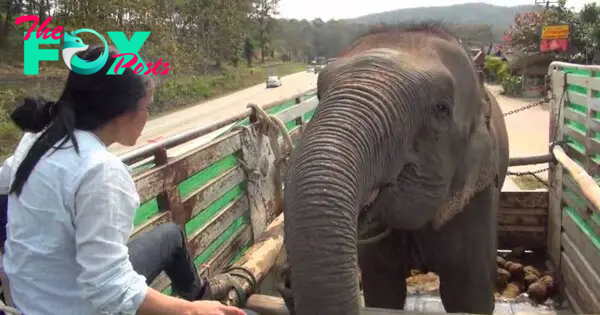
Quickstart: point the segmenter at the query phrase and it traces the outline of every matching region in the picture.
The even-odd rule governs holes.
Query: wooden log
[[[514,157],[509,159],[509,166],[516,166],[531,165],[538,164],[549,163],[553,161],[553,157],[549,152],[548,154],[532,156],[520,157]]]
[[[290,315],[289,311],[287,308],[283,299],[279,297],[258,294],[254,294],[249,297],[245,308],[256,312],[262,315]]]
[[[557,160],[569,173],[575,182],[580,188],[582,193],[593,206],[594,210],[597,211],[600,209],[600,188],[594,179],[588,174],[586,170],[569,157],[562,148],[558,146],[554,146],[552,152]]]
[[[275,264],[277,258],[283,247],[284,231],[284,221],[283,214],[280,214],[266,229],[259,238],[233,267],[240,267],[250,272],[257,282],[254,284],[245,279],[233,276],[237,280],[239,279],[244,296],[247,297],[255,291],[268,273]],[[226,298],[220,302],[229,305],[239,306],[245,302],[240,300],[235,290],[231,290]],[[233,270],[234,273],[239,271]]]

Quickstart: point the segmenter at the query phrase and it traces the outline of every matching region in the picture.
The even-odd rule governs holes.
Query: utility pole
[[[545,6],[545,10],[548,10],[551,5],[555,5],[558,4],[559,1],[543,0],[534,0],[536,6]]]

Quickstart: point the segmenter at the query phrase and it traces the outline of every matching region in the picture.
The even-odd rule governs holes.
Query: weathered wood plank
[[[285,123],[289,121],[293,120],[299,117],[316,108],[318,104],[318,101],[316,97],[314,97],[303,102],[297,105],[291,107],[275,115],[279,118]]]
[[[239,305],[241,301],[237,298],[240,296],[234,293],[242,291],[244,296],[248,296],[257,289],[256,285],[264,280],[265,276],[273,267],[283,247],[284,229],[283,214],[280,214],[276,219],[271,222],[265,231],[233,266],[238,267],[242,267],[252,274],[257,283],[253,283],[248,281],[244,281],[240,285],[240,290],[231,290],[227,297],[221,301],[227,305]]]
[[[589,208],[596,211],[600,208],[600,187],[598,187],[598,183],[588,174],[586,170],[569,157],[561,147],[555,146],[552,151],[558,161],[568,172],[572,181],[577,184],[577,186],[582,193],[582,196],[586,198],[591,206]]]
[[[546,244],[546,233],[540,232],[533,233],[529,231],[524,232],[518,231],[518,227],[514,227],[505,231],[498,231],[498,248],[511,250],[517,247],[522,247],[525,249],[533,250],[537,250],[545,248]]]
[[[590,263],[585,256],[579,249],[578,247],[569,236],[568,234],[564,233],[562,235],[563,255],[566,255],[570,259],[577,271],[581,274],[583,278],[590,290],[590,292],[593,296],[600,297],[600,277],[598,273],[593,269]]]
[[[213,242],[238,218],[249,210],[248,198],[246,194],[243,194],[224,207],[211,219],[201,228],[190,236],[188,240],[188,247],[193,257],[197,257],[200,254]]]
[[[572,194],[575,194],[581,198],[585,199],[581,193],[578,188],[568,176],[564,176],[563,182],[565,185],[571,192],[563,190],[563,202],[577,213],[588,226],[597,234],[595,235],[600,235],[600,226],[592,218],[593,214],[593,210],[589,209],[589,208],[594,206],[586,201],[585,200],[585,204],[575,199],[576,197]]]
[[[195,217],[199,213],[203,211],[219,198],[226,192],[233,188],[245,180],[245,174],[240,166],[236,166],[213,179],[189,195],[182,201],[184,210],[189,213],[191,218]]]
[[[170,279],[168,277],[164,271],[163,270],[152,282],[150,286],[154,289],[160,292],[161,292],[168,287],[171,283]]]
[[[579,105],[584,106],[588,105],[586,95],[572,91],[570,91],[570,90],[566,92],[567,96],[563,97],[566,99],[570,101],[570,103]]]
[[[581,113],[570,108],[565,108],[564,111],[564,118],[569,120],[579,122],[577,123],[585,124],[586,118],[586,116]]]
[[[500,208],[499,211],[499,215],[525,215],[534,216],[547,217],[548,215],[548,209],[546,208]]]
[[[498,224],[502,225],[513,226],[539,226],[545,228],[547,223],[546,216],[524,215],[509,215],[499,214],[498,219]]]
[[[220,273],[231,261],[245,245],[252,240],[252,231],[250,226],[247,226],[235,233],[230,242],[223,246],[204,264],[198,270],[200,275],[208,278]]]
[[[600,121],[596,118],[592,118],[589,122],[589,129],[595,132],[600,132]]]
[[[240,132],[236,131],[214,140],[196,149],[175,158],[167,164],[150,170],[135,177],[134,180],[142,203],[147,201],[170,188],[180,183],[191,176],[223,158],[241,149]]]
[[[595,77],[590,77],[568,73],[567,76],[567,83],[570,85],[576,85],[590,88],[593,90],[600,90],[600,79]]]
[[[512,225],[499,225],[498,227],[498,231],[505,232],[514,232],[518,231],[522,232],[539,233],[545,233],[546,227],[538,226],[532,226]]]
[[[572,290],[565,286],[563,289],[565,297],[569,303],[570,309],[576,314],[582,314],[584,313],[582,309],[577,302],[573,293]]]
[[[569,213],[565,213],[563,217],[563,225],[564,231],[571,240],[576,244],[578,249],[586,259],[590,265],[596,273],[600,274],[600,250],[593,244],[591,240],[578,226]]]
[[[502,191],[500,197],[500,209],[507,208],[523,209],[524,208],[538,208],[545,209],[549,206],[548,199],[548,191]]]
[[[591,158],[593,154],[593,145],[592,140],[595,136],[595,132],[591,128],[592,121],[596,111],[592,107],[591,105],[593,101],[593,89],[588,87],[586,95],[587,101],[587,113],[585,122],[586,132],[586,142],[584,142],[586,154],[586,158],[584,161],[585,169],[589,172],[592,166],[592,160]],[[591,80],[595,75],[595,70],[590,70],[589,75]]]
[[[568,126],[564,128],[564,135],[568,136],[575,140],[582,145],[586,145],[587,140],[586,136],[579,131],[569,126]]]
[[[576,160],[580,161],[584,161],[586,158],[585,154],[574,148],[572,145],[568,144],[565,147],[565,151],[567,154],[569,156]]]
[[[135,229],[130,237],[129,241],[130,241],[151,230],[157,226],[161,224],[166,223],[171,221],[171,212],[167,211],[163,212],[160,212],[156,215],[151,218],[147,221],[139,226]]]
[[[562,192],[562,181],[563,169],[561,163],[549,163],[549,174],[548,179],[549,183],[548,212],[547,238],[546,242],[548,255],[551,261],[557,268],[560,267],[562,210],[561,208]],[[551,76],[551,93],[553,97],[550,108],[550,117],[548,143],[563,140],[564,121],[565,111],[564,100],[562,97],[565,78],[563,72],[556,69],[548,71]]]
[[[266,228],[271,220],[275,218],[282,209],[283,194],[281,186],[278,182],[281,183],[280,166],[277,162],[280,148],[277,141],[278,131],[261,128],[256,123],[244,131],[241,138],[243,159],[248,170],[248,182],[247,189],[249,198],[250,210],[250,216],[254,239],[257,239]]]
[[[563,279],[566,286],[573,294],[573,298],[575,298],[575,303],[579,305],[584,313],[600,313],[600,301],[598,300],[598,296],[594,296],[581,274],[575,267],[570,257],[563,252],[561,256],[561,268],[560,268]]]

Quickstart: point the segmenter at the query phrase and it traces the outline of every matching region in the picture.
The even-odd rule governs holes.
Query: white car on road
[[[266,87],[269,88],[275,87],[279,87],[282,85],[281,80],[279,76],[269,76],[267,79],[266,83]]]

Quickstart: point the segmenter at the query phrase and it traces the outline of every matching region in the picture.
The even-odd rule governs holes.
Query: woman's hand
[[[186,312],[186,315],[246,315],[246,312],[236,307],[223,305],[223,304],[217,301],[193,301],[191,306],[188,312]]]

